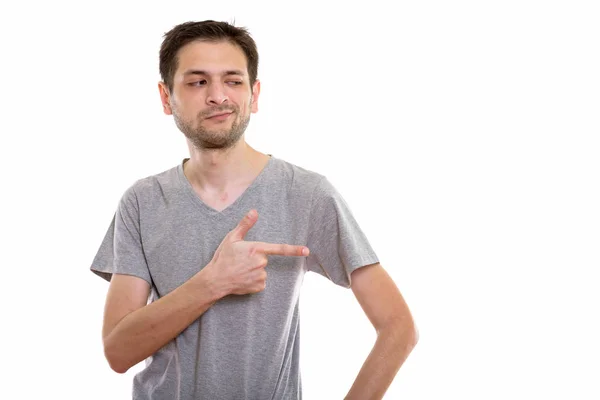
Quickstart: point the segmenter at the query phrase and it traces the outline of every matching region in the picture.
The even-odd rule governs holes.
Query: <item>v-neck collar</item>
[[[213,216],[220,216],[228,214],[237,208],[244,199],[260,185],[270,167],[273,163],[274,157],[269,153],[269,158],[267,163],[252,182],[234,202],[221,211],[219,211],[208,205],[200,198],[185,175],[184,172],[183,166],[186,160],[190,158],[184,158],[179,164],[177,170],[177,174],[182,185],[194,203],[202,210]]]

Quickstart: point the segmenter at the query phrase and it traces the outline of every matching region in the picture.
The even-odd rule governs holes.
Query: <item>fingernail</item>
[[[305,247],[304,249],[303,247],[302,253],[304,256],[308,256],[309,254],[309,249]]]
[[[247,213],[248,217],[253,218],[255,215],[255,211],[253,210],[249,210],[251,211]]]

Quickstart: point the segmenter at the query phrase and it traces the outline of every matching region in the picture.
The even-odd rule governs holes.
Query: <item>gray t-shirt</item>
[[[146,280],[152,287],[149,301],[156,300],[180,286],[210,262],[216,249],[227,233],[233,229],[250,209],[257,209],[259,218],[246,236],[245,240],[305,245],[311,250],[308,257],[268,256],[266,289],[258,293],[245,295],[229,295],[219,300],[179,335],[146,360],[146,367],[134,377],[133,399],[146,400],[236,399],[253,400],[302,398],[299,358],[299,294],[305,272],[311,271],[319,273],[342,287],[350,288],[350,274],[357,268],[378,262],[378,258],[342,197],[324,176],[271,156],[266,166],[248,188],[233,204],[219,212],[205,204],[195,192],[183,172],[184,159],[178,166],[153,176],[138,180],[126,190],[119,203],[114,217],[90,269],[109,281],[112,273],[132,275]]]

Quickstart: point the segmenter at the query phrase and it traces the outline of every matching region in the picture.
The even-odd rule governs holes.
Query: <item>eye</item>
[[[188,83],[189,86],[200,86],[205,84],[206,82],[206,80],[203,80],[199,81]]]
[[[227,83],[229,83],[235,86],[236,85],[240,85],[243,83],[240,81],[230,81]]]

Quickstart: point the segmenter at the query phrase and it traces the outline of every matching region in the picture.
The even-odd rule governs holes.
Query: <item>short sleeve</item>
[[[351,273],[361,267],[379,262],[378,258],[364,233],[359,226],[346,202],[326,177],[322,177],[320,182],[316,186],[312,197],[307,242],[311,254],[307,258],[307,266],[309,271],[317,272],[341,287],[349,288],[351,284]]]
[[[99,249],[90,268],[93,272],[110,282],[112,274],[123,274],[136,276],[145,280],[152,286],[151,278],[143,249],[140,230],[138,201],[133,185],[123,195]]]

